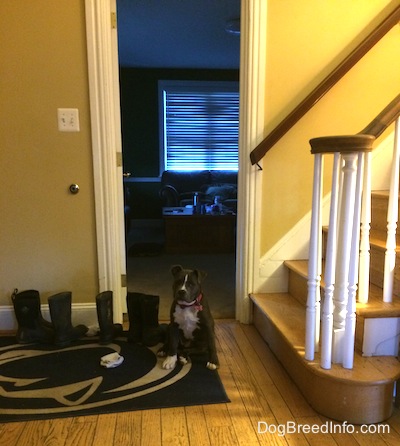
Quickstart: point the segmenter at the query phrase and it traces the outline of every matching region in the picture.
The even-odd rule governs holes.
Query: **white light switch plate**
[[[58,122],[58,130],[64,132],[80,132],[79,119],[79,113],[78,109],[70,108],[57,108]]]

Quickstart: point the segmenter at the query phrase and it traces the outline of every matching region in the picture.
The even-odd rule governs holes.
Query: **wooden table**
[[[235,251],[236,229],[236,215],[230,214],[193,214],[191,208],[163,208],[163,218],[165,225],[165,249],[166,253],[178,253],[182,254],[205,253],[231,253]]]

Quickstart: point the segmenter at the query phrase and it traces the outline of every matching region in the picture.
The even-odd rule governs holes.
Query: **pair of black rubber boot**
[[[154,346],[161,342],[165,341],[167,326],[166,324],[159,324],[158,318],[159,306],[159,296],[150,295],[134,292],[127,292],[127,304],[129,323],[129,329],[127,338],[128,342],[137,343],[141,343],[149,347]]]
[[[123,331],[122,324],[113,323],[113,291],[106,291],[101,293],[96,296],[96,303],[97,313],[100,331],[99,338],[99,344],[107,344],[111,342],[114,338],[122,335]]]
[[[11,296],[18,325],[17,334],[17,342],[22,344],[33,343],[51,343],[61,347],[67,346],[73,341],[79,339],[87,333],[88,329],[85,325],[72,326],[71,317],[72,292],[66,292],[59,293],[48,298],[48,300],[51,322],[44,319],[41,312],[40,301],[40,293],[36,290],[28,290],[19,292],[16,288]]]

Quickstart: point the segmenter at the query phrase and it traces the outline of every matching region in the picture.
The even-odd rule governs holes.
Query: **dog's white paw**
[[[157,353],[157,356],[160,357],[166,357],[166,355],[167,355],[165,351],[161,350],[160,349]]]
[[[183,356],[179,356],[179,361],[181,365],[184,365],[188,363],[188,362],[187,358]]]
[[[217,365],[210,362],[207,362],[207,363],[206,367],[210,370],[215,370],[219,367]]]
[[[163,369],[171,370],[172,369],[175,367],[177,360],[177,355],[172,355],[174,356],[167,356],[162,365]]]

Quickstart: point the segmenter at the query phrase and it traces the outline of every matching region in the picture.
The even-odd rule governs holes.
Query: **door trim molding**
[[[258,145],[264,137],[265,89],[266,53],[267,4],[266,0],[242,0],[241,7],[240,101],[239,135],[239,169],[238,202],[237,253],[236,282],[236,318],[243,323],[251,323],[252,319],[251,302],[248,294],[253,291],[259,275],[261,220],[262,173],[258,168],[251,165],[249,157],[252,149]]]
[[[88,75],[90,100],[91,128],[95,202],[99,288],[100,292],[108,290],[113,291],[113,306],[115,322],[122,322],[122,317],[126,304],[126,289],[121,279],[126,273],[125,237],[124,228],[122,166],[118,165],[117,154],[121,152],[121,133],[119,95],[117,40],[116,29],[112,29],[111,20],[111,12],[116,10],[115,0],[105,1],[85,0],[88,65]]]
[[[91,121],[98,258],[99,284],[100,292],[108,289],[114,292],[114,311],[116,322],[121,321],[122,313],[126,309],[123,294],[127,292],[121,285],[121,277],[126,271],[124,223],[123,218],[123,198],[122,167],[116,167],[116,153],[121,151],[121,138],[118,63],[117,31],[111,27],[111,13],[116,11],[116,0],[103,1],[85,0]],[[265,81],[266,47],[267,5],[266,0],[242,0],[241,5],[240,105],[239,143],[238,219],[237,228],[236,293],[236,318],[245,324],[251,322],[251,306],[249,294],[254,288],[259,268],[261,181],[261,173],[251,165],[249,156],[251,151],[264,137]]]

